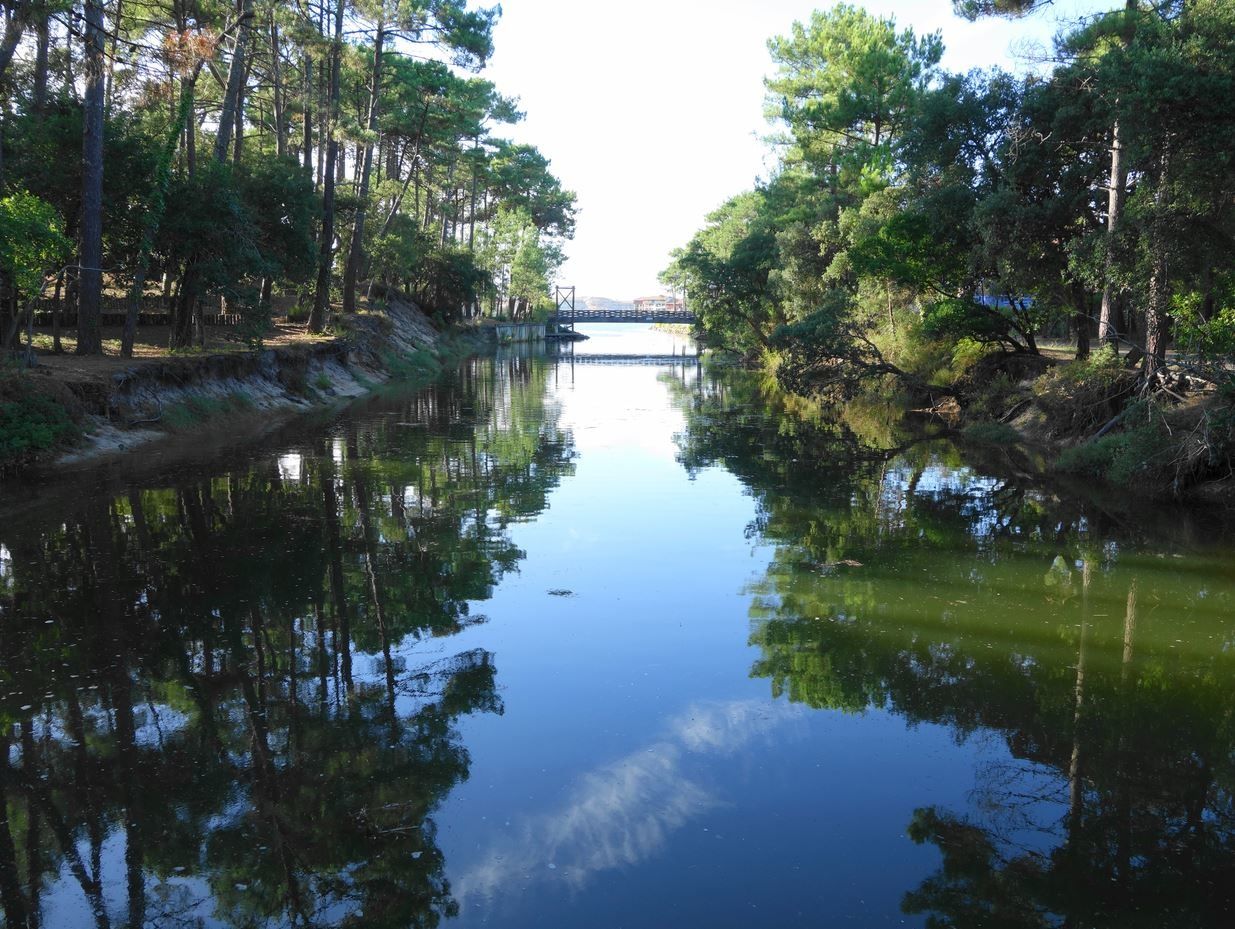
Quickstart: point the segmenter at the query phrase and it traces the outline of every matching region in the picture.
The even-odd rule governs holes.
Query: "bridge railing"
[[[686,324],[695,322],[695,314],[688,312],[672,311],[600,310],[583,309],[553,314],[549,320],[555,322],[606,322],[617,323],[644,322],[679,323]]]

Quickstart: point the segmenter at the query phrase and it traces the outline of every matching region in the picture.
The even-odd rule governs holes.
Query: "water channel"
[[[1231,926],[1235,901],[1235,546],[1217,514],[1140,505],[1132,488],[1112,499],[1054,485],[1004,451],[976,452],[856,407],[841,421],[771,393],[753,373],[699,363],[679,338],[640,327],[597,326],[566,360],[514,349],[470,361],[428,390],[391,390],[332,416],[312,418],[189,463],[152,452],[140,469],[102,469],[4,500],[0,513],[0,905],[4,926],[742,927],[757,926]]]

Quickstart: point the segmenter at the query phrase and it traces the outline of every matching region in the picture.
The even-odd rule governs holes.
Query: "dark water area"
[[[471,361],[428,390],[394,392],[194,462],[75,478],[0,505],[0,911],[5,927],[682,927],[686,926],[1225,927],[1235,922],[1235,539],[1217,513],[1146,507],[1129,487],[1118,503],[1050,485],[1002,453],[976,453],[896,424],[884,411],[850,408],[840,420],[770,393],[752,373],[695,363],[677,338],[639,328],[598,327],[566,360],[513,352]]]

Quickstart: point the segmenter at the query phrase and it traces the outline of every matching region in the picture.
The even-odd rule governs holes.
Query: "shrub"
[[[1179,446],[1173,439],[1160,409],[1152,403],[1139,402],[1129,406],[1122,416],[1119,430],[1066,451],[1059,458],[1056,468],[1066,473],[1098,478],[1114,484],[1125,485],[1135,482],[1142,487],[1169,487],[1174,480]]]
[[[29,464],[42,453],[61,447],[81,433],[68,410],[52,396],[34,389],[27,379],[19,375],[0,375],[0,471],[15,469]]]
[[[1137,378],[1136,372],[1126,369],[1117,355],[1109,346],[1103,346],[1086,359],[1053,368],[1038,378],[1034,385],[1035,401],[1048,416],[1050,432],[1056,435],[1080,435],[1093,431],[1109,421],[1123,410],[1132,394]]]
[[[958,378],[962,376],[995,350],[990,344],[981,342],[969,337],[965,337],[958,340],[952,350],[951,368],[954,376]]]
[[[966,407],[967,416],[976,421],[995,421],[1004,418],[1022,395],[1020,387],[1015,379],[1005,372],[999,372],[983,384],[973,385],[969,391],[972,396]]]
[[[429,349],[422,348],[405,355],[394,352],[387,352],[382,355],[382,363],[393,379],[400,380],[426,380],[436,376],[440,371],[442,366],[436,355]]]

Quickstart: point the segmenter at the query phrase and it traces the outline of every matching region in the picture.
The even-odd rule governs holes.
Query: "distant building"
[[[638,313],[682,312],[686,309],[683,301],[674,296],[657,295],[636,298],[633,302],[634,310]]]

